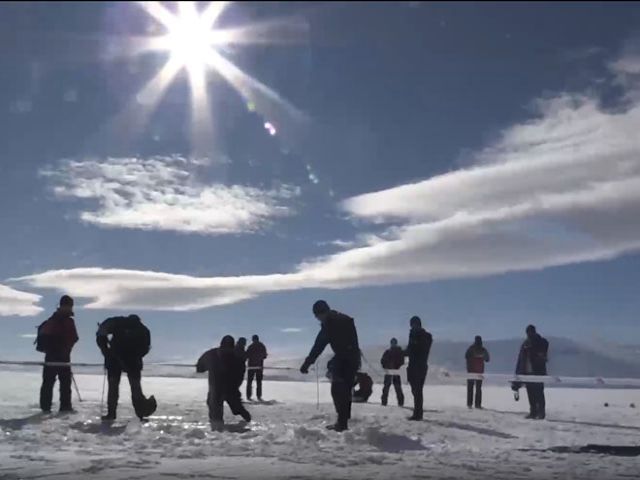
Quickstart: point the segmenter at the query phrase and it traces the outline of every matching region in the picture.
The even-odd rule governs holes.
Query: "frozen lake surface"
[[[467,410],[465,386],[425,386],[425,422],[407,422],[410,410],[396,407],[393,391],[387,408],[379,406],[380,388],[378,384],[368,405],[354,405],[351,431],[340,434],[324,430],[335,419],[327,383],[320,384],[320,409],[316,407],[316,383],[286,382],[265,382],[265,404],[248,404],[255,421],[244,428],[226,409],[225,416],[231,431],[215,432],[209,428],[205,401],[207,386],[205,378],[144,378],[143,385],[146,395],[155,394],[159,404],[157,414],[144,426],[132,415],[126,378],[122,380],[119,420],[110,427],[99,422],[102,375],[76,375],[84,402],[73,401],[78,413],[68,416],[41,417],[36,404],[41,375],[31,372],[0,371],[0,479],[88,479],[202,478],[207,479],[280,478],[373,479],[408,478],[581,479],[639,478],[640,458],[592,454],[554,453],[546,449],[558,446],[582,446],[587,444],[640,445],[640,411],[629,404],[640,405],[640,390],[547,389],[548,419],[543,421],[524,420],[528,407],[525,395],[516,403],[508,387],[487,386],[484,390],[485,411]],[[408,405],[413,399],[405,387]]]

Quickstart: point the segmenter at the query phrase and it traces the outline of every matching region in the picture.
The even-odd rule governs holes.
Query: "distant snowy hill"
[[[548,337],[550,344],[550,357],[549,370],[550,374],[565,376],[589,376],[640,378],[640,346],[624,346],[601,343],[593,345],[582,344],[566,338]],[[438,381],[434,373],[440,369],[445,369],[452,372],[465,370],[464,354],[470,343],[435,338],[430,359],[430,369],[429,382],[434,383]],[[491,355],[491,361],[487,366],[487,373],[510,374],[514,372],[515,363],[522,339],[506,339],[502,340],[485,341],[485,345]],[[197,359],[186,355],[166,356],[158,354],[168,349],[154,349],[146,360],[146,364],[144,374],[148,376],[176,376],[201,377],[192,368],[155,366],[149,364],[156,362],[193,364]],[[298,380],[315,381],[315,373],[304,376],[297,371],[303,360],[302,355],[285,358],[274,355],[267,360],[267,365],[289,368],[291,370],[270,370],[266,373],[271,380]],[[366,360],[363,364],[363,369],[371,374],[377,381],[381,380],[382,370],[379,361],[386,347],[382,346],[370,346],[363,349]],[[28,355],[13,355],[8,351],[3,359],[20,360],[42,360],[42,356],[34,352]],[[73,356],[75,361],[101,362],[101,357],[92,350],[91,355],[80,353]],[[326,363],[330,357],[330,349],[318,361],[322,381],[326,370]],[[101,368],[82,368],[82,372],[103,373]],[[190,351],[185,346],[177,345],[176,351]],[[4,367],[3,369],[12,369],[25,370],[21,367]],[[33,366],[26,369],[33,370]]]
[[[582,344],[566,338],[549,337],[550,347],[549,372],[553,375],[591,377],[589,376],[640,378],[640,355],[638,347],[629,346],[616,348],[610,347],[608,351]],[[450,371],[465,371],[464,355],[470,343],[435,339],[430,358],[430,368],[432,372],[442,369]],[[485,342],[485,347],[490,351],[491,359],[486,368],[487,373],[498,373],[507,374],[514,373],[515,363],[522,339],[506,339]],[[363,368],[377,379],[383,374],[379,361],[386,347],[375,346],[363,348],[364,357]],[[303,362],[301,358],[285,359],[278,361],[278,365],[297,367]],[[321,372],[324,373],[326,362],[330,356],[326,354],[320,360]],[[287,374],[283,372],[282,376],[287,376],[296,380],[299,376],[295,373]],[[430,382],[436,381],[432,375]]]

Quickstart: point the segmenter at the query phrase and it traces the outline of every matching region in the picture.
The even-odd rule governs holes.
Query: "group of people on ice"
[[[299,371],[305,375],[327,347],[331,347],[334,355],[327,365],[332,397],[337,416],[336,422],[327,428],[337,431],[348,430],[352,402],[366,402],[372,393],[373,382],[370,376],[361,371],[361,353],[354,319],[333,309],[322,299],[313,304],[312,312],[320,323],[320,330],[310,351]],[[247,346],[247,339],[241,336],[236,342],[233,337],[225,335],[218,346],[205,352],[197,361],[196,372],[208,372],[209,388],[207,399],[210,420],[213,426],[223,425],[223,403],[227,403],[232,413],[249,422],[252,418],[242,402],[240,389],[247,372],[246,399],[252,399],[252,384],[255,379],[257,399],[261,401],[264,361],[267,357],[267,351],[257,335],[253,336],[251,345]],[[155,397],[144,397],[141,386],[142,359],[150,350],[150,333],[137,315],[110,317],[100,324],[96,336],[96,342],[103,355],[108,380],[107,413],[102,420],[109,421],[116,419],[120,380],[123,372],[127,373],[135,413],[142,420],[153,414],[157,407]],[[71,351],[78,339],[73,316],[73,300],[66,295],[61,298],[58,310],[38,328],[37,350],[46,353],[40,397],[40,406],[43,412],[51,412],[53,387],[57,377],[60,383],[60,412],[72,412],[71,395],[72,372],[69,365]],[[403,406],[405,401],[399,371],[408,357],[407,378],[413,398],[413,413],[408,420],[417,421],[423,420],[423,390],[428,371],[428,361],[433,339],[432,335],[424,329],[418,315],[410,318],[410,329],[407,349],[402,349],[395,338],[391,339],[390,346],[381,357],[381,364],[385,372],[381,403],[386,406],[391,385],[395,390],[398,405]],[[516,369],[517,375],[545,375],[549,342],[537,333],[533,324],[526,328],[527,337],[520,349]],[[465,353],[468,373],[482,374],[490,356],[479,335]],[[544,384],[527,382],[526,387],[530,405],[530,412],[527,418],[545,419]],[[467,407],[482,408],[482,379],[469,379],[467,383]],[[512,388],[516,392],[522,385],[514,381]]]
[[[153,414],[158,406],[154,396],[147,397],[143,394],[141,383],[143,359],[151,349],[151,337],[149,329],[144,325],[138,315],[111,317],[99,324],[96,334],[96,343],[104,358],[104,366],[108,380],[107,413],[101,419],[109,422],[116,419],[121,377],[123,372],[127,374],[135,413],[142,421]],[[246,348],[246,338],[239,338],[237,344],[230,335],[223,338],[220,347],[205,352],[196,363],[197,372],[209,372],[209,395],[207,401],[211,422],[222,422],[222,404],[226,400],[233,412],[250,421],[250,416],[242,404],[239,390],[248,369],[247,390],[247,399],[251,400],[253,383],[255,379],[257,398],[262,399],[263,364],[267,356],[266,347],[260,341],[258,336],[254,334],[251,345]],[[39,326],[36,339],[36,350],[45,353],[45,364],[43,368],[43,380],[40,392],[40,408],[45,413],[51,413],[54,382],[59,379],[60,399],[60,413],[73,412],[71,393],[73,376],[70,364],[71,351],[79,339],[75,325],[72,298],[65,294],[60,300],[58,310]]]

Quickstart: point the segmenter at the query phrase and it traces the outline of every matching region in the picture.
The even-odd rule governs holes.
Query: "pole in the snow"
[[[316,377],[317,397],[317,408],[319,411],[320,404],[319,385],[319,369],[317,363],[315,367],[316,373]]]
[[[104,369],[103,370],[103,381],[101,399],[101,404],[100,408],[101,416],[104,411],[104,396],[106,380],[107,376],[107,372],[106,368]]]
[[[83,402],[82,398],[81,397],[79,389],[75,379],[75,374],[74,376],[72,372],[71,376],[72,382],[75,388],[78,398],[79,402]]]

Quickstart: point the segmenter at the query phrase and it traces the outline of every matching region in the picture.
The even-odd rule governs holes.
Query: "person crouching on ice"
[[[223,337],[218,348],[214,348],[204,353],[197,362],[196,369],[198,373],[208,372],[209,389],[207,400],[210,421],[213,428],[218,428],[224,425],[223,414],[223,403],[226,402],[234,415],[239,415],[247,422],[251,422],[251,415],[242,404],[240,390],[244,369],[244,362],[235,352],[235,342],[233,337],[228,335]]]
[[[356,382],[353,389],[357,388],[358,389],[353,391],[352,400],[355,403],[366,403],[372,394],[373,382],[372,378],[366,373],[362,372],[358,372],[356,375]]]

